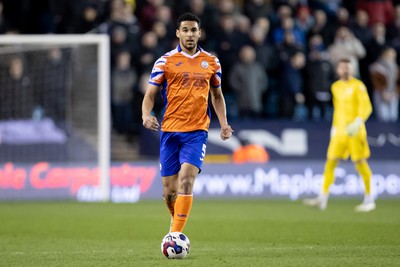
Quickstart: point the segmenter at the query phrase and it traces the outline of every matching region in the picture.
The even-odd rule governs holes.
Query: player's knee
[[[193,187],[195,178],[197,176],[193,175],[182,175],[180,178],[180,192],[183,193],[187,194],[191,194],[192,192]]]
[[[165,192],[163,193],[163,197],[166,201],[170,202],[175,200],[177,197],[177,192],[178,191],[174,190],[171,192]]]
[[[167,201],[171,201],[176,199],[178,192],[178,185],[172,184],[164,184],[163,191],[163,196]]]
[[[361,160],[355,160],[354,163],[356,166],[359,165],[363,164],[365,161],[364,159],[359,159]]]

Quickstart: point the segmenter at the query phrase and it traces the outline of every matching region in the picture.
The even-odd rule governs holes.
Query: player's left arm
[[[366,87],[364,84],[360,82],[356,92],[357,96],[356,103],[356,117],[353,122],[348,125],[347,128],[347,132],[349,136],[353,136],[357,134],[359,131],[361,127],[367,119],[368,119],[372,112],[372,105],[370,100],[368,94]]]
[[[362,83],[361,83],[358,89],[358,104],[357,117],[359,117],[365,122],[370,116],[372,112],[372,106],[367,90],[366,86]]]
[[[226,106],[224,97],[220,86],[217,88],[211,88],[211,98],[212,104],[219,121],[221,128],[221,135],[220,135],[222,140],[226,140],[230,138],[231,137],[233,132],[234,132],[230,125],[228,124],[226,112]]]

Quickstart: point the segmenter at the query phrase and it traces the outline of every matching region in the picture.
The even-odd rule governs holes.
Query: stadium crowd
[[[356,76],[367,85],[369,95],[373,101],[375,118],[382,121],[397,121],[399,112],[399,77],[398,72],[400,45],[400,1],[380,0],[212,0],[136,0],[44,0],[40,1],[26,0],[0,0],[0,34],[105,33],[110,36],[111,48],[111,90],[113,122],[114,129],[121,133],[137,131],[141,124],[140,105],[152,66],[157,58],[176,47],[175,20],[182,13],[191,12],[199,16],[203,22],[202,29],[201,46],[217,55],[223,67],[222,86],[227,103],[229,119],[280,118],[299,120],[330,120],[332,115],[330,85],[335,79],[335,64],[342,58],[347,57],[354,63]],[[161,113],[161,103],[159,101],[157,111]]]

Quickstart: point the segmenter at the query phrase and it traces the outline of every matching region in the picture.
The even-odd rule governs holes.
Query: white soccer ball
[[[184,234],[180,232],[170,232],[162,239],[161,246],[161,251],[167,258],[172,259],[182,259],[186,257],[189,253],[190,251],[190,242],[187,236]]]

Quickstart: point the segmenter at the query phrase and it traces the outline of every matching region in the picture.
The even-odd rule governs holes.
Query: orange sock
[[[176,201],[176,199],[169,201],[167,201],[164,197],[164,200],[170,213],[173,218],[174,216],[174,209]]]
[[[175,211],[173,223],[172,227],[171,232],[182,232],[187,220],[192,206],[193,200],[193,194],[189,195],[178,194],[175,205]]]

